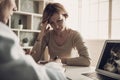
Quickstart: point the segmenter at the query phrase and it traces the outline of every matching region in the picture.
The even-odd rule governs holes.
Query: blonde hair
[[[59,3],[48,3],[45,8],[43,12],[43,14],[42,23],[43,23],[47,21],[49,22],[49,21],[51,17],[54,13],[58,13],[62,14],[66,19],[68,16],[68,14],[63,5]]]

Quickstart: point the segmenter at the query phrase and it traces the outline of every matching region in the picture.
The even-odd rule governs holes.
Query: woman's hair
[[[43,12],[43,14],[42,23],[43,23],[47,21],[49,22],[50,19],[54,13],[64,14],[63,15],[66,19],[68,16],[68,14],[64,7],[64,6],[59,3],[48,3],[45,8]]]

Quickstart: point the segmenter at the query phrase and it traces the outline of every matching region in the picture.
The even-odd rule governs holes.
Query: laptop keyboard
[[[93,79],[94,80],[118,80],[116,79],[115,79],[102,75],[95,72],[91,73],[85,73],[81,75],[83,75]]]

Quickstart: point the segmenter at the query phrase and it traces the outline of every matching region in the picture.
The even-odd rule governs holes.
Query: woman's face
[[[60,32],[64,30],[65,28],[65,17],[61,14],[56,13],[54,14],[53,15],[50,20],[49,22],[51,26],[55,32]]]
[[[8,3],[5,4],[3,9],[0,11],[2,12],[0,16],[2,16],[3,19],[1,20],[5,23],[7,23],[9,18],[13,13],[13,11],[17,10],[15,2],[15,0],[9,0]]]

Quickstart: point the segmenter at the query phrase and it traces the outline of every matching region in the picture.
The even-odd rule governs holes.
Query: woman
[[[79,33],[76,31],[69,28],[68,27],[66,24],[66,19],[68,18],[68,14],[64,7],[64,6],[59,3],[49,3],[45,8],[43,14],[42,25],[41,34],[42,38],[39,40],[42,40],[40,46],[41,47],[37,47],[40,49],[39,53],[35,52],[35,49],[32,50],[32,54],[33,58],[37,61],[39,61],[45,50],[46,46],[48,46],[49,53],[50,57],[50,59],[52,59],[57,56],[60,58],[63,64],[79,66],[89,66],[90,64],[90,60],[88,52],[86,46],[85,46]],[[72,58],[71,53],[72,55],[72,49],[73,49],[76,48],[78,52],[79,56],[79,57]],[[52,30],[50,28],[51,26]]]
[[[12,32],[10,28],[7,28],[9,27],[5,25],[8,21],[9,17],[13,14],[13,11],[17,9],[16,7],[15,0],[0,0],[0,80],[66,80],[66,78],[63,72],[64,72],[64,70],[61,65],[60,63],[53,62],[49,63],[44,66],[41,66],[35,63],[33,59],[30,55],[25,55],[25,54],[19,44],[19,40],[16,35]],[[58,67],[55,67],[56,66]]]

